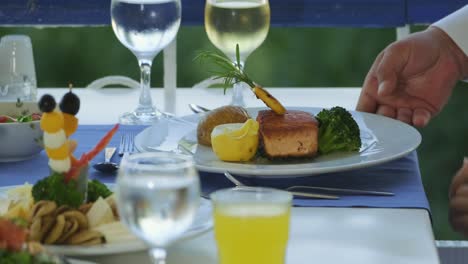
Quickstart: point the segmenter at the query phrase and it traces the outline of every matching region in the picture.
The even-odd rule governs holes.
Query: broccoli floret
[[[75,208],[81,205],[84,200],[84,195],[77,190],[77,182],[73,179],[66,183],[65,183],[63,174],[55,173],[37,182],[33,187],[32,194],[35,201],[46,200],[55,201],[59,205],[67,205]],[[106,198],[113,193],[107,187],[107,186],[97,180],[88,181],[87,198],[87,202],[95,202],[100,197]]]
[[[91,180],[93,181],[89,181],[88,185],[87,198],[87,202],[95,202],[99,197],[106,198],[111,195],[112,195],[112,191],[109,190],[106,185],[97,180]]]
[[[84,195],[77,190],[77,183],[74,179],[66,183],[64,175],[59,173],[55,173],[39,181],[33,186],[32,191],[32,195],[35,201],[46,200],[55,201],[58,206],[65,205],[75,208],[81,205],[84,199]]]
[[[330,109],[324,109],[316,115],[319,122],[318,143],[318,151],[322,154],[326,154],[337,151],[358,151],[361,146],[360,129],[350,113],[344,108],[336,106]]]
[[[0,263],[5,264],[28,264],[33,263],[31,255],[28,253],[23,251],[17,252],[11,252],[4,250],[0,250]]]

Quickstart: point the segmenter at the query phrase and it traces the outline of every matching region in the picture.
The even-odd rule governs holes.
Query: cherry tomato
[[[16,225],[10,221],[5,219],[0,219],[0,244],[8,250],[17,251],[21,250],[23,244],[26,239],[27,235],[26,231]]]
[[[33,113],[31,116],[31,117],[33,121],[40,120],[42,116],[40,113]]]

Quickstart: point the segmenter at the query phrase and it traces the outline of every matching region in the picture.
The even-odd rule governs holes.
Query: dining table
[[[392,178],[391,185],[401,185],[393,198],[379,197],[366,197],[367,204],[359,204],[352,200],[347,204],[334,204],[330,202],[304,204],[296,203],[291,212],[290,231],[286,257],[286,264],[318,263],[337,264],[347,263],[372,264],[422,263],[427,264],[440,263],[433,232],[430,209],[422,186],[416,150],[396,161],[392,161],[375,168],[346,171],[331,176],[339,184],[341,178],[372,180],[378,178],[380,173]],[[119,115],[126,111],[132,111],[138,103],[138,89],[114,88],[95,89],[75,88],[72,90],[81,98],[81,107],[77,116],[80,126],[87,126],[81,130],[103,126],[110,126],[118,122]],[[303,87],[299,88],[273,87],[267,89],[286,106],[314,107],[327,108],[338,105],[351,110],[355,108],[361,88],[353,87],[334,88],[325,87],[315,88]],[[193,114],[188,106],[189,103],[198,104],[210,109],[229,104],[231,99],[230,90],[225,95],[222,89],[204,89],[176,88],[176,100],[170,105],[164,105],[164,89],[152,88],[151,92],[154,104],[163,111],[170,110],[170,115],[185,116]],[[167,264],[195,263],[211,264],[217,262],[217,250],[213,230],[208,231],[193,237],[179,241],[169,247]],[[146,251],[141,251],[89,256],[79,256],[75,257],[91,262],[105,264],[142,263],[151,263]],[[0,187],[15,184],[23,184],[28,175],[21,175],[14,179],[8,178],[8,171],[16,170],[12,164],[0,164]],[[38,98],[46,93],[60,99],[69,88],[38,88]],[[264,106],[250,91],[245,91],[245,102],[248,107]],[[411,166],[412,170],[402,170],[394,167],[403,163]],[[106,177],[106,182],[113,182],[115,178]],[[413,186],[405,186],[407,179]],[[211,176],[200,173],[205,179]],[[384,199],[396,199],[394,203]]]

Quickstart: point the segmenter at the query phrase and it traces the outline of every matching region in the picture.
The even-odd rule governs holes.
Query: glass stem
[[[245,84],[241,82],[237,83],[236,82],[233,86],[233,92],[231,104],[232,105],[244,107],[246,106],[243,95],[244,86]],[[242,61],[240,61],[240,65],[239,66],[241,70],[244,68],[244,62]],[[236,65],[237,67],[237,63],[236,61]]]
[[[138,107],[135,112],[143,115],[152,113],[155,110],[152,103],[152,99],[150,91],[151,77],[151,72],[152,60],[139,60],[139,62],[141,73],[141,83],[140,81],[141,90]]]
[[[154,249],[150,249],[149,254],[150,252],[150,256],[152,259],[154,264],[166,264],[166,251],[162,248],[152,248]]]

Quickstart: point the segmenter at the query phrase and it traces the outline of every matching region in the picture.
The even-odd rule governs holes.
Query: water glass
[[[214,229],[218,250],[219,264],[226,264],[251,263],[260,264],[283,264],[285,260],[285,256],[289,233],[289,226],[290,212],[292,197],[290,193],[284,191],[269,188],[251,187],[235,187],[237,188],[225,189],[214,192],[211,196],[214,207]]]
[[[7,35],[0,39],[0,101],[16,101],[19,99],[23,101],[36,101],[36,93],[37,85],[32,46],[30,38],[25,35]]]
[[[181,20],[181,0],[111,0],[111,24],[117,39],[135,55],[138,61],[140,67],[141,77],[141,91],[137,108],[132,112],[125,113],[119,118],[119,122],[123,124],[142,124],[147,125],[165,118],[170,118],[165,114],[153,106],[150,90],[151,84],[150,80],[152,63],[155,56],[162,50],[171,43],[176,36],[180,26]]]
[[[166,253],[165,248],[180,237],[191,226],[199,206],[199,197],[200,189],[198,175],[193,162],[191,156],[166,152],[150,152],[146,153],[137,153],[124,157],[118,174],[116,191],[119,214],[124,224],[137,236],[147,243],[150,248],[150,255],[155,263],[165,263]]]

